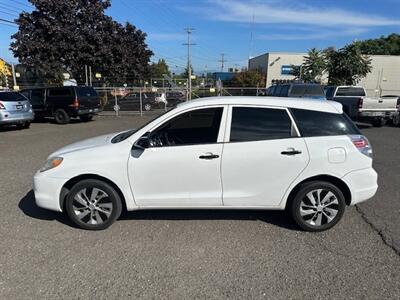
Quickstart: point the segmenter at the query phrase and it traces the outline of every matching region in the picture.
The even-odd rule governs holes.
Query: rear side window
[[[71,96],[72,94],[72,92],[70,88],[58,88],[54,89],[49,89],[48,94],[50,96],[58,96],[56,97]]]
[[[361,97],[366,96],[365,93],[364,89],[360,87],[340,87],[337,89],[336,96],[359,96]]]
[[[297,97],[302,97],[305,93],[306,89],[304,85],[293,85],[290,92],[290,96]]]
[[[230,138],[230,142],[240,142],[253,141],[266,140],[290,138],[292,135],[292,123],[290,118],[288,115],[286,110],[282,109],[259,108],[249,107],[233,107],[232,116],[232,120]]]
[[[78,87],[80,88],[76,88],[76,92],[78,97],[96,97],[97,95],[97,93],[93,88],[89,87]]]
[[[280,92],[280,96],[283,97],[287,97],[288,95],[289,87],[291,86],[287,85],[283,85],[281,90]]]
[[[28,99],[24,97],[21,93],[15,92],[0,92],[0,101],[6,102],[23,101],[29,100]]]
[[[278,96],[279,98],[282,88],[282,87],[283,86],[279,85],[277,86],[276,87],[274,92],[274,96]]]
[[[346,114],[341,114],[331,113],[316,111],[297,109],[290,109],[294,117],[299,130],[302,136],[306,137],[325,136],[343,135],[356,134],[360,134],[359,130],[353,122],[348,118]]]

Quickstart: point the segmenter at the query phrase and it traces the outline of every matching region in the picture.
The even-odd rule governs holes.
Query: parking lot
[[[289,298],[366,299],[400,299],[400,161],[398,153],[400,146],[400,128],[385,127],[377,128],[366,126],[361,129],[372,143],[374,150],[374,165],[379,174],[379,191],[373,199],[356,207],[348,208],[342,221],[331,230],[320,233],[301,232],[284,212],[260,211],[217,211],[203,210],[140,211],[127,213],[108,230],[97,232],[86,231],[75,228],[62,214],[46,211],[36,207],[32,190],[32,176],[42,165],[49,154],[64,145],[93,136],[137,127],[155,116],[130,115],[120,117],[98,116],[95,121],[85,123],[74,122],[65,126],[48,123],[33,123],[28,130],[0,130],[0,189],[1,193],[0,228],[0,299],[55,298],[163,298],[167,299],[198,298],[263,298],[285,299]]]

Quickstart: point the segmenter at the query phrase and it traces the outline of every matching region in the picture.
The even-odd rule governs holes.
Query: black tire
[[[99,180],[93,179],[86,179],[75,184],[68,194],[65,203],[65,209],[71,221],[79,227],[88,230],[102,230],[107,228],[115,222],[121,214],[122,208],[121,198],[115,189],[109,184]],[[90,196],[94,194],[93,189],[99,190],[103,193],[96,193],[96,195],[103,195],[103,197],[98,200],[96,209],[96,203],[90,201],[97,199]],[[82,195],[83,192],[87,197],[81,197],[81,199],[85,199],[86,207],[79,201],[75,198],[78,194]],[[105,205],[111,206],[106,208]],[[108,211],[108,215],[104,213]],[[100,217],[101,222],[98,221]]]
[[[152,105],[149,103],[147,103],[143,105],[144,110],[146,111],[150,111],[152,109]]]
[[[82,122],[88,122],[92,120],[93,119],[93,115],[80,115],[79,117]]]
[[[28,129],[30,127],[30,123],[31,122],[27,121],[23,123],[20,123],[16,125],[18,129],[22,130],[23,129]]]
[[[396,127],[400,127],[400,115],[398,114],[397,114],[392,118],[391,122],[392,120],[392,125]]]
[[[385,120],[383,119],[375,119],[372,121],[372,125],[375,127],[381,127],[385,124]]]
[[[54,113],[54,117],[57,124],[68,124],[70,122],[70,118],[66,111],[62,109],[57,109]]]
[[[344,196],[340,189],[331,183],[322,181],[314,181],[302,185],[290,203],[288,203],[288,209],[293,219],[303,230],[313,232],[320,232],[331,228],[339,222],[344,213],[346,205]],[[330,191],[334,197],[328,195],[327,206],[319,205],[314,208],[309,208],[313,205],[307,194],[311,193],[311,197],[316,200],[318,197],[318,190],[322,190],[320,193],[320,197],[318,201],[324,200],[324,198]],[[336,211],[336,215],[331,213]]]

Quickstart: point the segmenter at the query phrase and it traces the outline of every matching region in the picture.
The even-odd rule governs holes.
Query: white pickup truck
[[[344,112],[352,119],[356,121],[364,121],[369,122],[374,126],[379,127],[383,125],[387,119],[392,119],[398,114],[399,106],[400,108],[399,98],[394,97],[376,98],[368,97],[364,88],[357,86],[329,86],[326,90],[326,99],[336,101],[342,104]]]

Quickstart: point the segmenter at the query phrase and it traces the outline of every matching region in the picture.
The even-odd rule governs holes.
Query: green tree
[[[361,53],[361,50],[357,44],[351,44],[341,49],[337,50],[337,51],[331,48],[326,50],[325,54],[327,58],[327,71],[329,74],[329,84],[338,85],[342,84],[345,85],[354,85],[356,84],[371,71],[371,59],[367,56]]]
[[[314,82],[321,83],[322,77],[326,70],[327,64],[326,58],[324,52],[316,49],[317,48],[312,48],[304,58],[304,62],[302,66],[302,79],[306,82]]]
[[[387,36],[381,36],[380,38],[364,40],[365,41],[357,41],[353,43],[360,49],[361,53],[369,55],[400,55],[400,34],[393,33]]]
[[[152,63],[150,66],[150,76],[153,78],[163,78],[163,76],[164,74],[170,76],[171,74],[168,66],[164,59],[159,59],[157,63]]]
[[[84,81],[85,65],[91,66],[94,72],[99,72],[110,81],[123,82],[140,78],[148,71],[148,63],[152,53],[145,42],[146,34],[139,30],[131,24],[121,25],[103,12],[110,6],[110,0],[29,0],[34,7],[34,11],[21,13],[16,21],[19,26],[18,32],[11,37],[15,40],[11,44],[11,49],[20,62],[28,66],[34,66],[38,68],[44,73],[56,77],[66,69],[79,83]]]
[[[256,70],[249,70],[241,72],[235,73],[232,83],[237,86],[248,87],[265,86],[266,79],[264,75],[260,72]]]

